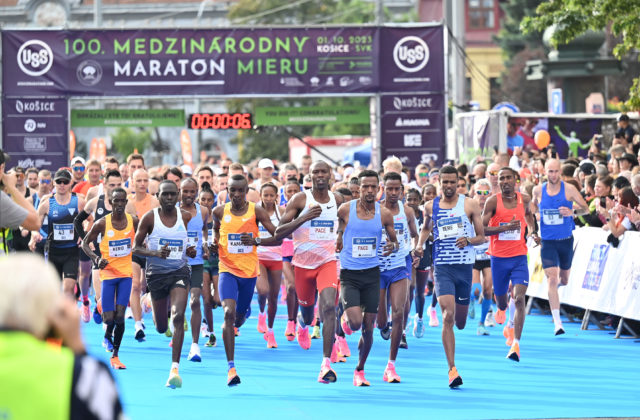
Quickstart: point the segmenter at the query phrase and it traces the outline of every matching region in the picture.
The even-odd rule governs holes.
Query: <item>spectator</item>
[[[611,234],[609,240],[616,248],[620,237],[627,231],[636,230],[636,227],[627,216],[638,208],[639,200],[630,187],[626,187],[618,191],[615,202],[612,200],[607,200],[606,209],[600,209],[607,222],[605,229],[610,230]]]
[[[637,157],[630,153],[624,153],[619,157],[617,158],[621,173],[623,171],[632,171],[634,167],[638,165],[638,162]]]
[[[76,156],[71,161],[71,166],[72,170],[73,178],[72,182],[73,186],[83,181],[86,167],[85,161],[82,157]]]
[[[636,133],[634,129],[630,126],[630,120],[627,114],[622,114],[618,117],[618,121],[617,123],[618,129],[615,134],[616,138],[624,139],[627,143],[631,143],[633,138]]]
[[[639,197],[640,197],[640,174],[637,174],[633,176],[631,183],[632,188],[634,193]]]
[[[27,179],[27,185],[28,187],[31,191],[31,195],[33,195],[36,191],[37,190],[39,185],[38,180],[38,175],[39,173],[37,168],[33,167],[32,167],[28,169],[27,169],[26,173]]]
[[[14,274],[0,277],[0,381],[4,385],[0,402],[0,410],[4,418],[19,419],[55,418],[66,417],[74,419],[115,419],[123,417],[122,408],[114,380],[105,364],[87,355],[81,337],[79,313],[74,302],[65,298],[60,289],[59,277],[54,268],[37,255],[18,254],[10,258],[0,259],[0,272]],[[64,345],[60,347],[45,344],[45,340],[50,332]]]
[[[16,188],[17,179],[15,174],[9,174],[5,173],[5,167],[8,156],[0,148],[0,229],[6,228],[15,229],[21,226],[29,230],[38,230],[40,227],[40,222],[34,207]],[[3,239],[6,241],[7,237],[3,235]],[[7,251],[6,246],[4,251]]]

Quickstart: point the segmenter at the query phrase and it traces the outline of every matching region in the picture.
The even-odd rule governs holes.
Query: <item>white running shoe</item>
[[[131,319],[133,318],[133,314],[131,308],[129,307],[127,307],[125,311],[125,319]]]
[[[414,321],[413,336],[417,338],[419,338],[423,337],[425,330],[425,328],[424,323],[422,318],[420,318],[418,314],[415,314]]]
[[[196,343],[192,343],[190,351],[188,355],[188,361],[197,362],[201,362],[201,355],[199,345]]]
[[[495,321],[494,317],[493,312],[491,309],[487,314],[484,325],[486,326],[484,327],[495,327],[496,324]]]

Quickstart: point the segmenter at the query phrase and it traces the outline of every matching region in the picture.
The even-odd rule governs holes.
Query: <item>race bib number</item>
[[[262,238],[270,238],[271,236],[271,235],[267,229],[264,226],[260,225],[259,226],[259,237]]]
[[[207,242],[208,244],[212,244],[214,240],[214,236],[213,229],[208,229],[208,235]]]
[[[326,220],[312,220],[311,223],[310,233],[309,236],[310,240],[335,240],[334,229],[334,222]]]
[[[517,230],[511,230],[499,233],[499,240],[510,241],[516,241],[520,240],[520,229],[515,229]],[[502,222],[504,223],[500,223],[500,226],[506,225],[509,223]]]
[[[561,215],[559,210],[555,209],[542,209],[542,215],[544,224],[549,225],[562,225],[564,222],[564,217]]]
[[[73,224],[55,224],[54,222],[53,226],[54,240],[59,241],[68,241],[74,239],[74,229]]]
[[[112,240],[108,241],[109,257],[125,257],[131,254],[131,241],[130,237],[125,239],[117,240]]]
[[[376,256],[376,238],[353,238],[352,243],[352,258],[370,258]]]
[[[182,259],[184,250],[184,243],[182,240],[164,239],[160,239],[159,242],[160,249],[166,245],[167,245],[170,253],[167,259]]]
[[[447,239],[456,238],[464,236],[462,217],[449,217],[449,218],[438,219],[438,229],[439,239],[443,240]]]
[[[241,240],[241,234],[228,234],[228,252],[231,254],[250,254],[253,250],[253,246],[249,245],[244,245]]]
[[[486,247],[478,248],[476,246],[475,250],[476,258],[474,259],[479,260],[487,260],[489,259],[489,255],[486,253],[487,249]]]
[[[198,242],[198,232],[187,232],[187,245],[188,247],[193,246],[197,246]]]

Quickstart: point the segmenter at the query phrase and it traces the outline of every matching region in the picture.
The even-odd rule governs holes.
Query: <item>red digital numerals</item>
[[[215,113],[213,114],[191,114],[189,118],[189,129],[252,129],[252,115],[249,113]]]

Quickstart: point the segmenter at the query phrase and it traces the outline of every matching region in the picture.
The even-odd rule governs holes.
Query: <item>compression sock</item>
[[[481,307],[481,316],[479,322],[482,324],[484,324],[487,315],[491,307],[491,301],[492,300],[484,298],[482,302]]]
[[[515,300],[512,298],[510,298],[509,303],[509,314],[507,327],[512,328],[513,328],[514,322],[515,313],[516,309],[515,304]]]

